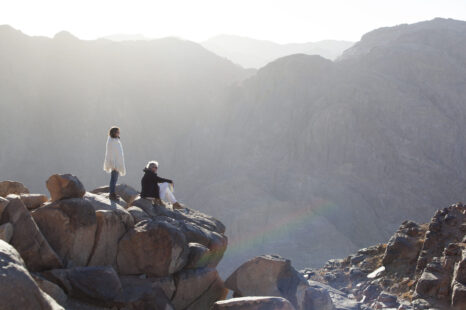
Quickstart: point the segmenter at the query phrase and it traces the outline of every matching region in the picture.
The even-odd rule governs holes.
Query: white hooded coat
[[[122,177],[126,174],[126,170],[124,161],[124,157],[123,148],[120,139],[108,137],[106,146],[106,150],[105,159],[103,167],[104,170],[109,173],[113,170],[117,170]]]

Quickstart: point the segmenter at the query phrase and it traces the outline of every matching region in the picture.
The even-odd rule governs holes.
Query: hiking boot
[[[176,202],[172,204],[173,209],[175,210],[176,209],[181,210],[179,209],[184,209],[185,207],[185,206],[177,202]]]
[[[157,198],[156,198],[153,200],[153,204],[156,205],[162,206],[164,205],[161,199]]]
[[[109,199],[111,200],[115,200],[113,201],[118,200],[119,197],[114,193],[112,193],[109,195]]]

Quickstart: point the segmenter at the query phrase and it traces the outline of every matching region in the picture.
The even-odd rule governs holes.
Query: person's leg
[[[174,195],[170,189],[170,184],[168,183],[160,183],[159,186],[159,195],[161,200],[167,200],[172,204],[177,202],[177,201]]]
[[[109,192],[110,190],[110,195],[114,196],[115,194],[116,185],[118,178],[119,174],[118,171],[114,170],[113,169],[111,173],[110,184],[109,188],[110,186]]]

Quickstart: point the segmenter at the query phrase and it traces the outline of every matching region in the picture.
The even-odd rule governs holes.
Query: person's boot
[[[176,209],[181,210],[179,209],[183,209],[186,207],[178,202],[176,202],[172,204],[172,206],[174,210]]]
[[[118,200],[118,196],[114,193],[110,193],[109,198],[109,199],[114,201]]]

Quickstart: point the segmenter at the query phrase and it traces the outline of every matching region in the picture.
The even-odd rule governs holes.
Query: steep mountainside
[[[231,207],[225,220],[227,227],[231,227],[231,252],[239,242],[238,257],[244,252],[287,254],[298,267],[306,262],[312,266],[325,256],[331,257],[350,248],[358,248],[385,240],[405,217],[423,222],[441,201],[458,201],[465,197],[466,171],[464,161],[466,151],[464,142],[466,99],[466,22],[438,19],[429,22],[380,30],[368,35],[335,64],[318,56],[294,55],[280,59],[263,68],[253,77],[232,91],[225,129],[220,134],[225,141],[219,149],[216,169],[229,169],[229,173],[204,191],[197,192],[197,202],[213,208],[208,212],[221,217],[222,210],[216,210],[216,206],[226,201]],[[372,46],[367,54],[356,52],[360,46]],[[383,38],[374,39],[379,31]]]
[[[318,55],[332,60],[340,56],[343,52],[353,44],[353,42],[344,41],[328,40],[314,42],[302,43],[280,44],[269,41],[252,39],[245,37],[229,35],[219,35],[201,43],[206,48],[221,56],[222,56],[246,68],[259,68],[264,66],[268,63],[282,57],[294,54],[301,53],[312,55]]]

